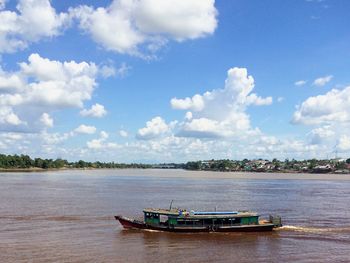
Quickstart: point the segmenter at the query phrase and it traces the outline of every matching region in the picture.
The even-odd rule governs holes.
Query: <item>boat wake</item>
[[[350,232],[350,226],[344,227],[331,227],[333,228],[325,227],[324,228],[314,227],[298,226],[285,225],[277,229],[277,230],[282,231],[290,231],[308,233],[316,233],[314,234],[321,233],[335,233],[346,232]]]

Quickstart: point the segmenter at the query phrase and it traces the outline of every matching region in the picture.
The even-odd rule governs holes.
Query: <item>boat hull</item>
[[[143,222],[125,217],[121,216],[115,216],[115,219],[118,220],[125,229],[138,229],[153,230],[171,232],[189,233],[208,232],[253,232],[272,231],[275,225],[271,223],[265,223],[254,225],[225,226],[212,226],[214,225],[199,227],[184,227],[161,225],[154,225],[146,224]]]

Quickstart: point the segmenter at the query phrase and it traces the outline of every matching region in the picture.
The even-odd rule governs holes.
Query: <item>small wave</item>
[[[350,226],[344,227],[335,227],[330,228],[328,227],[323,228],[315,227],[297,226],[285,225],[276,229],[283,231],[291,231],[309,233],[331,233],[346,232],[350,232]]]
[[[149,229],[143,229],[144,231],[149,232],[153,232],[158,233],[163,231]]]

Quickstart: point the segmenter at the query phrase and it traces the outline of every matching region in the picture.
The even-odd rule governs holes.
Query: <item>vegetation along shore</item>
[[[277,172],[281,173],[285,172],[302,173],[350,173],[350,158],[346,159],[340,158],[319,160],[315,159],[305,160],[286,159],[283,161],[277,159],[269,160],[260,159],[254,160],[242,159],[244,160],[216,160],[194,161],[183,163],[172,163],[152,164],[132,163],[128,164],[124,163],[108,162],[103,162],[97,161],[93,162],[89,162],[81,160],[74,162],[70,162],[60,158],[54,160],[52,159],[32,158],[27,155],[10,155],[0,154],[0,171],[5,172],[18,172],[25,171],[32,172],[62,169],[126,169],[130,168],[139,169],[178,169],[193,170],[243,172]]]

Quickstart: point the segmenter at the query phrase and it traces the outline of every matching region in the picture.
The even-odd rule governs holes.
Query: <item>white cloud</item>
[[[74,130],[74,132],[84,134],[94,134],[96,131],[96,127],[82,124],[83,125],[81,125]]]
[[[100,138],[98,139],[94,139],[90,141],[87,142],[87,145],[88,149],[99,150],[105,151],[108,150],[113,150],[121,147],[116,143],[111,142],[107,142],[107,140],[109,137],[108,133],[104,131],[101,131],[100,134]]]
[[[19,0],[18,4],[16,7],[17,11],[1,10],[1,9],[5,8],[5,1],[0,1],[0,53],[5,52],[13,52],[19,49],[26,48],[30,43],[39,41],[40,39],[58,36],[69,23],[70,19],[68,14],[64,13],[58,14],[51,5],[49,0]]]
[[[69,138],[73,136],[73,134],[71,133],[62,133],[62,134],[57,132],[55,133],[48,133],[48,132],[44,130],[44,131],[38,134],[38,137],[43,141],[44,145],[50,145],[48,146],[60,144],[67,140]]]
[[[26,124],[18,117],[18,115],[13,112],[12,108],[8,107],[4,106],[6,107],[0,107],[0,124],[2,124],[3,128],[9,125],[10,126],[18,126],[22,124]]]
[[[116,70],[114,66],[108,65],[104,65],[100,67],[100,71],[101,75],[105,78],[111,77],[116,75]]]
[[[112,65],[104,65],[100,66],[100,70],[99,70],[102,76],[102,77],[106,78],[114,76],[121,77],[119,78],[124,78],[128,73],[131,69],[132,67],[127,64],[128,63],[122,62],[119,67],[116,67]]]
[[[188,111],[187,113],[186,111],[185,118],[185,119],[190,120],[194,117],[193,116],[192,112]]]
[[[174,0],[141,0],[135,7],[135,14],[136,26],[143,32],[153,34],[165,34],[179,41],[187,39],[193,39],[204,36],[208,34],[212,34],[216,28],[217,24],[216,18],[217,12],[214,6],[215,0],[189,0],[181,2]]]
[[[308,82],[304,80],[300,80],[298,81],[297,81],[293,84],[296,86],[302,86],[306,84]]]
[[[164,134],[169,131],[169,127],[162,118],[158,116],[159,117],[156,117],[146,123],[146,127],[139,129],[136,137],[139,139],[147,140],[156,138]]]
[[[23,81],[20,76],[14,73],[8,73],[2,70],[1,66],[0,68],[0,93],[13,93],[17,91],[22,88],[24,84]]]
[[[128,65],[125,63],[121,63],[121,64],[116,70],[116,75],[122,78],[126,76],[132,68],[132,67]]]
[[[328,75],[328,76],[318,78],[313,81],[313,85],[316,86],[320,87],[325,85],[332,80],[333,76],[332,75]]]
[[[86,6],[82,6],[70,10],[71,14],[78,19],[80,28],[90,34],[94,41],[98,43],[108,50],[135,55],[141,56],[140,47],[142,44],[146,44],[145,48],[154,51],[166,43],[166,39],[173,39],[177,41],[183,41],[189,39],[193,39],[212,34],[215,30],[217,25],[217,12],[214,5],[214,0],[190,0],[181,2],[174,0],[114,0],[108,8],[100,7],[96,9]]]
[[[259,97],[255,94],[254,93],[248,96],[247,97],[247,105],[251,104],[254,105],[260,106],[267,105],[271,105],[273,101],[272,97],[268,97],[264,98]]]
[[[342,151],[349,151],[350,149],[350,137],[347,135],[342,135],[339,139],[338,141],[337,148],[338,149]]]
[[[83,100],[89,100],[96,85],[95,80],[98,70],[97,66],[93,63],[89,63],[85,62],[77,63],[74,61],[66,62],[62,62],[46,59],[37,54],[31,54],[28,59],[29,63],[24,62],[20,63],[21,73],[29,77],[33,77],[35,81],[27,84],[27,97],[23,100],[26,102],[41,104],[57,108],[64,107],[83,107]]]
[[[84,110],[80,111],[80,114],[85,117],[93,117],[100,118],[104,117],[107,113],[103,105],[97,103],[93,105],[92,106],[91,108],[87,110],[88,109],[82,109]]]
[[[100,134],[101,139],[103,139],[104,140],[109,138],[109,134],[107,132],[103,131],[101,131]]]
[[[185,40],[198,38],[213,34],[217,26],[217,13],[214,0],[190,0],[181,2],[174,0],[114,0],[109,6],[95,8],[84,5],[69,8],[68,12],[57,13],[48,0],[19,0],[15,10],[6,10],[5,0],[0,0],[0,53],[13,52],[27,48],[29,44],[37,42],[43,39],[48,39],[62,34],[65,29],[72,26],[74,21],[78,22],[79,27],[90,35],[93,40],[108,50],[148,58],[155,52],[171,39],[180,42]],[[146,56],[142,53],[151,53]]]
[[[99,149],[103,148],[102,141],[99,139],[94,139],[92,140],[87,142],[87,147],[91,149]]]
[[[316,128],[314,129],[309,133],[310,141],[311,144],[321,144],[325,142],[325,140],[332,138],[336,133],[335,132],[333,129],[333,127],[329,125],[324,125],[326,126]]]
[[[294,113],[292,121],[293,123],[310,125],[319,124],[344,123],[350,121],[350,86],[343,89],[344,90],[333,89],[325,94],[312,97],[310,97],[301,104]]]
[[[124,130],[120,130],[119,133],[120,136],[125,138],[128,137],[128,132]]]
[[[48,113],[43,113],[40,118],[40,122],[46,127],[53,127],[53,120]]]
[[[184,99],[179,99],[175,98],[171,99],[171,105],[173,109],[186,110],[201,111],[204,107],[204,102],[202,96],[198,94],[196,94],[191,98],[187,97]]]
[[[96,84],[95,78],[98,72],[98,67],[93,63],[82,62],[78,63],[74,61],[64,62],[46,59],[37,54],[33,54],[28,57],[28,62],[19,63],[20,71],[8,73],[0,69],[0,112],[7,112],[8,116],[6,120],[7,125],[1,125],[0,130],[8,130],[12,125],[16,125],[18,130],[20,126],[23,131],[31,131],[40,130],[43,124],[48,127],[52,125],[49,117],[42,114],[50,114],[51,111],[69,108],[81,108],[86,100],[90,100]],[[4,117],[0,118],[5,123]],[[39,126],[35,125],[42,124]]]
[[[248,106],[253,105],[270,105],[272,102],[272,97],[261,98],[252,92],[254,88],[254,80],[252,76],[248,76],[247,69],[243,68],[231,68],[225,81],[225,87],[222,89],[218,89],[206,92],[202,95],[197,94],[191,98],[180,99],[174,98],[170,101],[171,105],[174,109],[191,110],[191,117],[190,119],[188,113],[184,123],[180,124],[179,136],[194,137],[207,137],[209,138],[218,137],[243,136],[260,133],[259,129],[252,129],[250,123],[249,116],[245,111]]]

